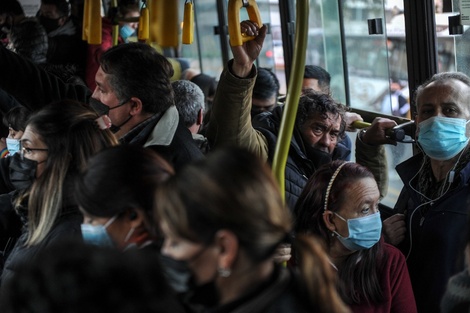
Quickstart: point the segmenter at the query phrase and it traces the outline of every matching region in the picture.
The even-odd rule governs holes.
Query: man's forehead
[[[430,83],[423,89],[426,90],[432,90],[438,88],[447,88],[452,89],[458,91],[464,90],[468,90],[470,87],[463,82],[457,79],[456,79],[451,78],[453,79],[451,79],[436,81]]]
[[[432,96],[433,93],[438,92],[441,97],[449,98],[449,100],[459,97],[467,98],[470,97],[470,87],[463,82],[459,80],[455,79],[450,79],[443,81],[438,81],[432,82],[423,88],[422,92],[419,94],[417,99],[418,105],[421,104],[423,98],[429,95]]]
[[[312,78],[305,78],[304,77],[302,86],[305,90],[307,88],[312,89],[316,91],[321,92],[321,89],[318,83],[318,79]]]
[[[341,116],[339,113],[325,112],[321,112],[317,111],[310,115],[308,119],[309,123],[323,123],[321,124],[330,123],[338,123],[338,125],[341,121]]]

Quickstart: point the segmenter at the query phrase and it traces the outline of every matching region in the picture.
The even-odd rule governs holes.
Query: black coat
[[[69,240],[72,238],[76,240],[81,240],[81,224],[83,220],[83,217],[76,206],[66,207],[58,219],[52,229],[41,243],[30,247],[25,246],[27,238],[26,226],[7,259],[2,270],[1,279],[2,284],[12,276],[20,264],[24,262],[33,260],[40,251],[49,246],[63,240]]]
[[[396,169],[404,184],[403,189],[398,199],[393,213],[405,213],[407,232],[404,241],[400,244],[399,248],[407,258],[407,263],[417,306],[419,312],[439,312],[440,301],[445,291],[449,278],[464,269],[464,252],[466,245],[466,238],[468,231],[468,215],[470,199],[470,162],[460,171],[458,180],[452,188],[438,199],[434,200],[427,210],[423,210],[423,202],[418,192],[419,188],[416,176],[421,167],[423,155],[419,154],[398,165]]]
[[[67,99],[76,100],[87,104],[92,92],[82,85],[78,84],[69,84],[65,83],[53,75],[48,73],[29,61],[0,46],[0,66],[2,74],[0,76],[0,88],[3,88],[6,92],[15,97],[24,105],[31,110],[37,110],[52,102]],[[180,122],[172,141],[168,146],[150,146],[151,149],[159,153],[177,169],[189,162],[204,157],[194,142],[188,129],[183,126]],[[157,118],[154,123],[147,124],[143,127],[136,126],[135,128],[141,130],[123,142],[127,143],[143,145],[146,141],[158,120]],[[21,84],[18,84],[18,80],[3,73],[20,73]]]

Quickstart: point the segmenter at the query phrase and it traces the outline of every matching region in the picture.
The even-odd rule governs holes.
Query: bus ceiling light
[[[372,35],[383,34],[383,25],[382,18],[377,18],[373,19],[368,19],[368,25],[369,35]]]
[[[448,26],[449,31],[449,35],[459,35],[463,34],[463,25],[461,25],[461,15],[459,14],[457,15],[450,16],[448,17],[449,23],[449,28]]]

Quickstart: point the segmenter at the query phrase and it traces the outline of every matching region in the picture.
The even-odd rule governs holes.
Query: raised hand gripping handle
[[[228,7],[228,29],[230,41],[231,46],[238,46],[242,45],[245,41],[253,40],[256,36],[248,36],[242,33],[240,29],[240,9],[245,6],[250,20],[250,21],[255,22],[261,27],[262,23],[258,7],[255,0],[229,0]]]

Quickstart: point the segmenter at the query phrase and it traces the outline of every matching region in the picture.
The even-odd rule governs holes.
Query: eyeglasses
[[[23,161],[25,155],[29,155],[33,153],[35,151],[48,151],[48,149],[38,148],[30,148],[21,146],[20,152],[20,156]]]

